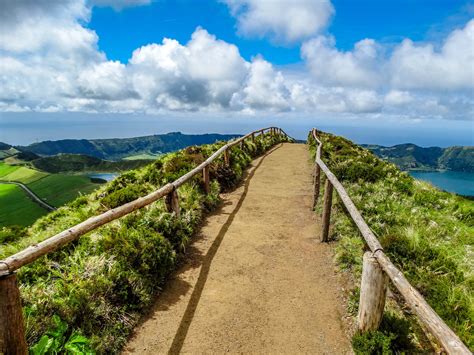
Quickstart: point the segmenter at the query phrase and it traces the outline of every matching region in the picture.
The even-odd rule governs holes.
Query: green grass
[[[92,183],[88,177],[84,176],[65,175],[55,174],[53,175],[49,175],[41,179],[28,184],[28,187],[42,199],[55,207],[59,207],[72,200],[82,195],[89,194],[100,186],[100,184]]]
[[[5,184],[0,184],[0,227],[11,225],[16,225],[27,226],[32,224],[36,220],[48,212],[28,198],[25,192],[19,187],[15,185]]]
[[[16,181],[21,183],[28,184],[45,177],[49,174],[36,170],[21,166],[12,166],[0,163],[0,179],[8,181]]]
[[[4,177],[18,169],[20,167],[14,166],[13,166],[0,162],[0,179],[4,179]]]
[[[103,226],[82,237],[77,241],[22,268],[18,271],[26,328],[27,342],[36,349],[53,342],[57,329],[61,328],[61,337],[55,349],[63,349],[76,337],[80,336],[83,348],[92,347],[97,353],[118,353],[142,314],[151,305],[180,258],[185,257],[185,247],[201,224],[204,215],[219,205],[219,191],[232,189],[240,180],[251,159],[262,154],[279,141],[278,136],[272,137],[268,136],[258,136],[255,143],[247,142],[243,151],[238,147],[232,148],[230,154],[230,167],[225,165],[222,157],[210,164],[211,192],[206,196],[200,173],[179,188],[181,216],[167,212],[163,199],[127,216]],[[3,232],[13,242],[0,245],[0,259],[19,251],[28,246],[39,242],[109,208],[142,196],[174,180],[202,162],[224,144],[220,143],[189,148],[161,157],[146,167],[125,173],[88,195],[80,197],[37,221],[19,237]]]
[[[433,308],[470,348],[474,350],[474,265],[472,252],[474,244],[474,202],[452,194],[441,191],[426,183],[415,180],[406,173],[401,172],[395,165],[383,161],[364,149],[343,138],[327,134],[322,134],[323,150],[322,158],[341,182],[366,221],[380,241],[386,253]],[[341,268],[349,271],[355,278],[354,290],[357,291],[360,280],[362,256],[364,249],[364,242],[353,222],[347,215],[341,202],[337,198],[333,213],[332,238],[338,241],[336,259]],[[395,333],[382,328],[379,333],[363,337],[356,335],[353,341],[361,352],[365,341],[373,349],[388,349],[393,352],[398,351],[412,352],[412,349],[401,349]],[[412,320],[410,332],[413,345],[421,349],[428,345],[422,344],[421,335],[416,333],[416,325]],[[315,152],[315,142],[310,138],[311,151]],[[395,310],[397,306],[393,305],[388,309]],[[403,313],[399,312],[398,317],[404,318]]]

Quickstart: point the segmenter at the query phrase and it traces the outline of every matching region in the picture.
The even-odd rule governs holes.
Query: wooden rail
[[[385,253],[381,245],[365,221],[340,182],[321,159],[322,144],[318,137],[318,131],[313,128],[311,133],[317,144],[317,148],[315,162],[314,193],[313,207],[316,206],[320,190],[320,172],[323,171],[327,179],[324,200],[321,240],[327,242],[330,222],[330,212],[332,201],[332,192],[333,188],[337,191],[338,195],[371,251],[364,255],[363,269],[359,307],[358,324],[360,330],[364,331],[377,329],[382,318],[386,294],[386,278],[388,277],[403,297],[408,306],[418,317],[421,323],[437,340],[449,354],[472,354],[468,348],[429,305],[418,291],[412,287],[401,271],[392,263]]]
[[[164,197],[168,211],[173,212],[179,217],[179,198],[177,190],[182,185],[198,174],[203,174],[205,192],[209,194],[209,165],[223,154],[225,162],[228,166],[230,157],[229,150],[238,144],[243,148],[243,142],[250,137],[253,143],[258,134],[282,135],[291,139],[282,128],[274,127],[268,127],[250,133],[242,137],[230,141],[215,152],[201,164],[176,180],[147,195],[96,216],[91,217],[84,221],[37,244],[30,246],[19,252],[0,261],[0,354],[26,354],[28,350],[25,339],[19,288],[15,272],[19,268],[30,263],[47,254],[55,251],[85,234],[99,227],[148,205]]]

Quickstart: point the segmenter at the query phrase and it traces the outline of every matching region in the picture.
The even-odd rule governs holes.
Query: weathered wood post
[[[20,355],[28,354],[28,350],[25,338],[25,333],[19,287],[16,275],[13,273],[8,275],[0,277],[0,354],[11,354]]]
[[[320,191],[321,169],[318,163],[315,164],[314,179],[313,203],[312,206],[313,210],[316,207],[320,192]]]
[[[203,175],[204,189],[207,195],[210,191],[210,184],[209,169],[209,165],[208,165],[203,168]]]
[[[251,135],[252,142],[255,143],[255,135],[253,132]]]
[[[176,189],[175,189],[167,195],[166,196],[165,203],[167,207],[168,212],[174,212],[177,217],[180,217],[179,197]]]
[[[331,212],[332,202],[333,186],[331,182],[326,178],[324,197],[324,202],[322,218],[323,226],[322,224],[321,242],[326,242],[330,239],[328,238],[329,234],[330,216]]]
[[[241,150],[244,150],[244,141],[242,141],[244,140],[240,141],[239,145]]]
[[[224,162],[226,166],[229,166],[230,159],[229,158],[229,148],[227,148],[224,152]]]
[[[363,267],[360,294],[358,321],[358,327],[360,331],[369,331],[378,329],[382,319],[385,303],[387,290],[388,278],[371,252],[366,252],[363,257]]]

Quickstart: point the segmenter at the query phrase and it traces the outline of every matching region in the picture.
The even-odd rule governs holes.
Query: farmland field
[[[58,207],[78,197],[82,194],[87,194],[91,192],[99,186],[99,184],[92,183],[88,177],[84,176],[63,175],[57,174],[52,174],[34,182],[27,184],[29,188],[42,199],[53,206]]]
[[[0,178],[2,178],[18,169],[20,167],[15,166],[11,166],[3,163],[0,163]]]
[[[24,191],[19,187],[15,185],[5,184],[0,184],[0,227],[11,225],[18,225],[27,226],[33,223],[37,219],[48,212],[29,199]]]

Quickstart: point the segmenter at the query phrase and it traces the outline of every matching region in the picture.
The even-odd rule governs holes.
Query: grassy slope
[[[76,176],[55,174],[53,175],[49,175],[27,185],[30,189],[44,200],[54,206],[57,207],[61,206],[68,202],[73,200],[81,195],[90,193],[97,188],[99,184],[92,183],[88,177],[84,176]]]
[[[245,152],[234,146],[231,152],[231,168],[225,166],[222,158],[210,165],[211,193],[206,196],[203,191],[202,177],[198,175],[179,189],[181,214],[179,218],[167,212],[162,200],[128,216],[97,229],[61,250],[20,269],[19,273],[27,330],[27,339],[30,344],[36,343],[42,337],[46,339],[52,335],[45,335],[48,330],[58,329],[58,316],[68,326],[63,338],[67,339],[80,333],[90,339],[90,346],[100,353],[114,353],[120,349],[142,313],[160,290],[165,279],[183,253],[186,245],[201,221],[205,212],[214,208],[219,201],[219,190],[232,188],[239,180],[252,157],[259,155],[276,143],[277,139],[258,136],[255,143],[246,142]],[[221,147],[222,142],[211,145],[194,147],[162,157],[149,166],[122,175],[93,193],[78,199],[38,220],[28,231],[26,235],[12,243],[0,245],[0,259],[47,238],[109,208],[125,203],[156,189],[186,173]],[[60,341],[61,348],[65,341]]]
[[[340,137],[323,134],[324,153],[323,158],[343,184],[371,228],[378,237],[391,260],[402,270],[413,286],[419,290],[428,302],[470,348],[474,348],[473,326],[474,322],[474,267],[472,250],[474,242],[474,202],[439,190],[428,184],[414,180],[408,174],[400,172],[396,167],[377,158],[369,152]],[[350,270],[356,279],[354,294],[357,299],[363,249],[363,243],[358,231],[344,211],[342,204],[338,201],[334,211],[332,236],[338,240],[337,253],[337,261],[342,268]],[[387,314],[390,320],[385,322],[381,331],[362,337],[354,337],[355,350],[363,352],[380,351],[384,348],[388,351],[410,351],[421,346],[414,331],[416,327],[411,323],[408,337],[403,337],[400,333],[406,325],[394,330],[394,324],[402,324],[404,317],[400,314],[395,316]],[[356,312],[357,302],[352,302],[353,311]],[[310,141],[314,153],[314,141]]]
[[[47,213],[45,210],[29,199],[24,191],[19,187],[14,185],[0,184],[0,227],[11,225],[16,225],[27,226],[32,224],[37,219]]]
[[[25,167],[11,166],[0,162],[0,180],[21,182],[25,184],[42,199],[54,206],[59,207],[83,194],[87,194],[96,189],[99,185],[91,182],[89,178],[85,176],[50,174]],[[30,225],[40,216],[46,213],[39,213],[38,208],[33,208],[32,205],[36,205],[28,197],[20,198],[15,189],[5,189],[3,194],[0,197],[0,203],[2,207],[2,214],[8,214],[9,218],[4,220],[1,216],[3,226],[16,224],[24,226]],[[9,191],[13,196],[8,196]],[[23,211],[29,211],[32,213],[27,213]],[[18,201],[14,200],[18,197]]]

